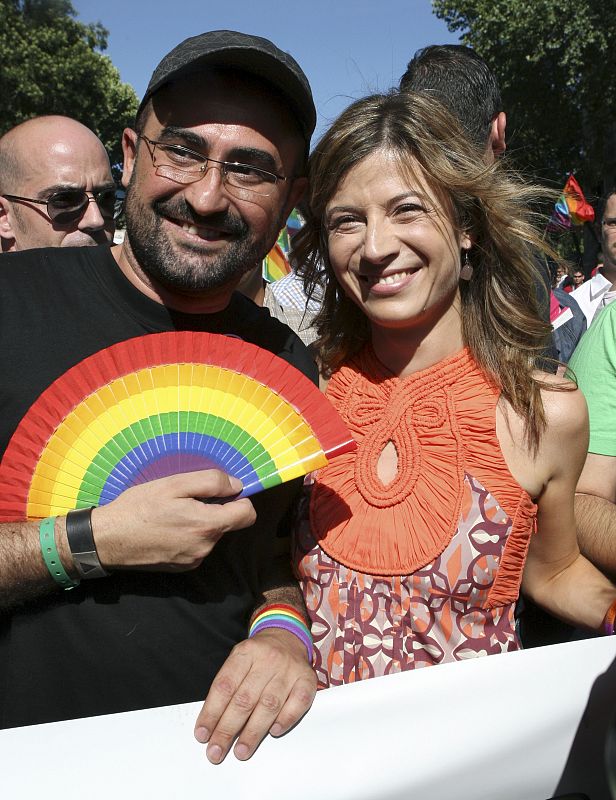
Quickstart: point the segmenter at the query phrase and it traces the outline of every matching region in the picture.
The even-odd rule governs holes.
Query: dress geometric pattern
[[[504,543],[511,528],[511,521],[491,495],[476,481],[466,475],[463,508],[459,526],[450,543],[438,558],[410,576],[370,576],[345,567],[331,559],[316,543],[306,522],[299,527],[296,540],[296,553],[306,605],[312,620],[312,631],[315,647],[315,667],[321,688],[449,661],[519,649],[513,621],[514,603],[487,610],[486,600],[494,580]]]

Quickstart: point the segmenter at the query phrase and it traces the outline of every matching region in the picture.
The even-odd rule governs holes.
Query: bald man
[[[115,187],[106,150],[96,135],[76,120],[61,116],[42,116],[27,121],[13,128],[0,138],[0,244],[2,252],[48,247],[86,246],[112,243],[114,229]]]

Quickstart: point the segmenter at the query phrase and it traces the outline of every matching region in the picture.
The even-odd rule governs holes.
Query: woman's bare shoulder
[[[546,373],[540,372],[535,375],[542,385],[541,394],[546,422],[546,433],[555,432],[558,436],[579,434],[588,428],[588,413],[585,397],[574,382],[564,377]]]
[[[513,411],[508,403],[503,402],[499,405],[505,424],[499,426],[497,417],[497,432],[502,451],[510,470],[520,485],[524,487],[531,497],[539,497],[547,485],[556,477],[581,467],[585,457],[588,441],[588,418],[585,399],[574,383],[554,375],[537,372],[534,377],[542,384],[541,393],[546,425],[541,434],[538,449],[534,452],[527,439],[524,419]]]

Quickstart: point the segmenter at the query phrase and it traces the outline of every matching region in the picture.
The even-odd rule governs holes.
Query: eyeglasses
[[[120,195],[115,188],[106,188],[96,192],[90,192],[80,189],[66,189],[55,192],[46,199],[38,199],[2,193],[8,200],[29,202],[46,206],[48,215],[51,221],[61,225],[67,225],[80,219],[85,212],[90,202],[96,202],[102,217],[106,219],[117,219],[122,210],[122,203]]]
[[[286,181],[290,179],[254,166],[241,163],[216,160],[181,145],[168,144],[153,140],[143,135],[139,135],[145,142],[157,175],[161,176],[182,184],[189,184],[197,182],[205,176],[209,163],[218,165],[224,185],[240,191],[240,196],[244,193],[252,193],[264,196],[271,196],[278,181]]]

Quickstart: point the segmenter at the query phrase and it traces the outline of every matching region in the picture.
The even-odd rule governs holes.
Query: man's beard
[[[127,237],[133,254],[143,272],[166,289],[197,294],[221,287],[240,278],[243,274],[256,266],[267,254],[285,220],[280,215],[272,221],[271,227],[258,239],[251,235],[251,230],[242,218],[227,211],[199,217],[182,198],[154,201],[148,209],[140,202],[136,188],[129,185],[126,198]],[[204,253],[207,243],[199,244],[182,243],[182,254],[177,252],[162,228],[162,222],[165,217],[178,221],[219,230],[232,237],[219,255]]]

